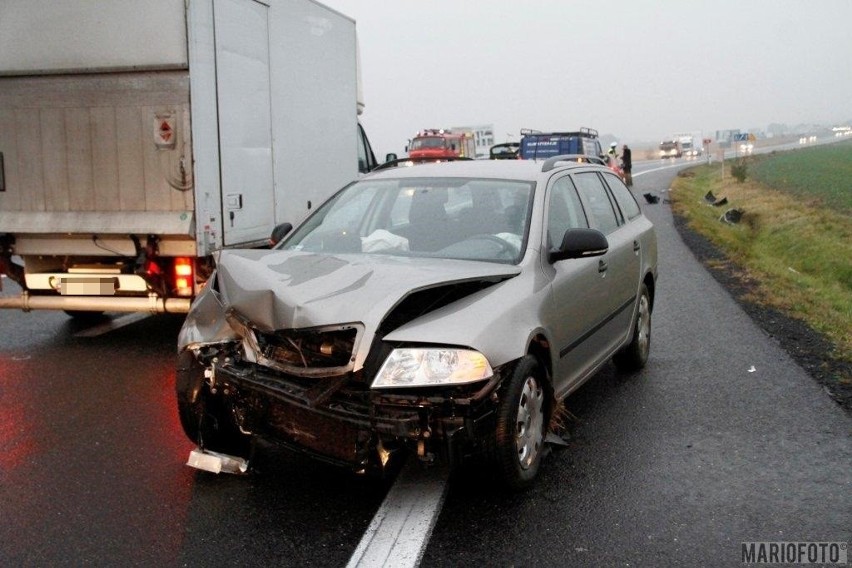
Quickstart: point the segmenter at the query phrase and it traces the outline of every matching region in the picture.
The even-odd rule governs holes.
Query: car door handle
[[[639,242],[634,240],[633,247],[634,252],[639,252],[639,251],[641,247]]]
[[[600,273],[605,273],[608,267],[607,263],[603,260],[599,260],[598,271]]]

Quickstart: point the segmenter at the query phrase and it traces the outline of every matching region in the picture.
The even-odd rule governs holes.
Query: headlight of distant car
[[[490,378],[494,372],[484,355],[474,350],[450,348],[400,348],[393,351],[382,366],[372,384],[372,388],[397,388],[467,384]]]

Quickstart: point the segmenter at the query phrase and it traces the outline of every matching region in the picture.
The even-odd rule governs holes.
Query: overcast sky
[[[628,142],[658,139],[677,132],[764,128],[771,123],[830,123],[852,120],[852,0],[615,0],[594,2],[559,0],[319,0],[357,21],[366,107],[362,119],[378,156],[393,151],[401,154],[407,141],[418,129],[493,123],[497,142],[518,139],[519,129],[573,130],[585,125]]]

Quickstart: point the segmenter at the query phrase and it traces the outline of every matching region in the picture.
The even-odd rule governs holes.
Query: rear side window
[[[634,219],[640,215],[641,211],[639,206],[631,192],[617,176],[610,174],[604,174],[605,179],[611,190],[621,211],[628,220]]]
[[[577,189],[587,206],[587,213],[595,222],[595,228],[607,235],[619,227],[618,217],[605,187],[600,177],[595,172],[577,173],[573,176]]]
[[[552,185],[548,202],[548,220],[547,231],[549,249],[560,245],[566,231],[571,228],[587,228],[588,224],[575,188],[569,176],[564,176],[556,181]]]

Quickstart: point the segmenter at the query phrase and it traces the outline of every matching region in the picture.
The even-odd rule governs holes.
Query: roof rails
[[[603,159],[596,156],[581,154],[565,154],[551,157],[544,162],[541,170],[543,174],[556,168],[559,162],[574,162],[601,165],[606,165]]]
[[[428,156],[416,158],[404,157],[385,162],[375,167],[371,172],[397,167],[406,167],[418,164],[460,161],[472,161],[472,158],[466,157],[455,156],[433,157]]]
[[[599,137],[598,131],[594,129],[586,127],[580,127],[579,131],[551,132],[544,132],[539,130],[524,128],[519,131],[522,136],[535,135],[545,135],[552,136],[550,135],[571,136],[585,136],[593,138]]]

